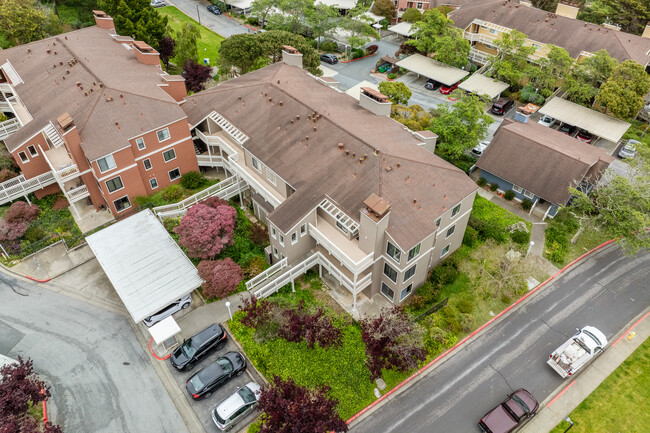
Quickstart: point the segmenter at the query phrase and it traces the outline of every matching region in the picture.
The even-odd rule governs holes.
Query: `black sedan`
[[[222,12],[216,5],[212,5],[212,4],[207,6],[207,10],[212,13],[216,15],[220,15]]]
[[[331,64],[335,64],[338,63],[338,59],[336,55],[329,53],[325,53],[327,54],[321,54],[320,56],[320,60],[327,63]]]
[[[221,325],[215,323],[189,338],[184,341],[171,355],[170,360],[171,364],[179,371],[189,371],[204,357],[215,350],[220,350],[225,346],[227,335]]]
[[[213,391],[221,386],[235,376],[239,376],[244,373],[246,366],[246,362],[242,354],[233,351],[226,353],[223,357],[219,358],[212,364],[206,367],[191,377],[186,383],[186,388],[193,399],[206,398],[210,397]]]

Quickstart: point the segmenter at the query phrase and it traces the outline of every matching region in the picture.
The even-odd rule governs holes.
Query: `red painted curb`
[[[152,349],[151,344],[153,340],[153,337],[152,337],[149,342],[149,347],[150,351],[154,357],[158,360],[164,360],[168,359],[171,355],[172,354],[168,354],[168,355],[164,357],[160,357],[155,354]]]
[[[240,24],[246,27],[255,32],[259,31],[258,30],[254,28],[249,26],[248,24],[242,23]],[[236,20],[228,14],[226,13],[221,14],[227,17],[236,22],[239,22]]]
[[[477,334],[534,293],[546,285],[574,264],[588,255],[615,241],[615,238],[602,244],[587,252],[571,262],[525,295],[516,301],[494,317],[464,338],[455,345],[448,349],[433,360],[418,370],[391,390],[346,421],[349,424],[356,419],[405,385],[415,378],[423,373],[433,365],[466,342],[472,337]]]
[[[365,56],[354,59],[343,61],[339,62],[342,63],[347,63],[363,59],[367,57],[373,56],[377,54],[378,53],[374,53]]]
[[[553,403],[558,399],[559,399],[561,395],[567,391],[570,387],[576,383],[576,380],[574,380],[567,386],[556,396],[547,404],[547,408],[550,408]]]
[[[613,347],[622,339],[635,327],[642,321],[647,317],[650,315],[650,312],[648,312],[641,318],[636,322],[618,338],[611,346]]]
[[[36,277],[30,277],[32,276],[25,275],[25,277],[31,280],[41,283],[49,282],[52,279],[48,279],[50,278],[44,280],[35,278]]]
[[[42,402],[43,410],[43,420],[46,424],[48,422],[46,401],[45,398]],[[42,389],[41,389],[41,394],[44,394],[46,390]]]

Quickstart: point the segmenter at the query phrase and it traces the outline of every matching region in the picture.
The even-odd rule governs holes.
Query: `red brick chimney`
[[[175,101],[180,102],[184,100],[187,95],[187,91],[185,85],[185,78],[180,75],[162,75],[162,79],[166,83],[160,87],[171,96]]]
[[[146,43],[142,41],[134,41],[133,46],[136,58],[143,64],[152,65],[160,65],[159,53]]]
[[[108,15],[104,12],[99,10],[92,10],[95,20],[96,24],[99,28],[106,29],[115,29],[113,18]]]
[[[302,54],[298,50],[291,46],[287,45],[282,45],[282,61],[290,65],[295,66],[302,68]]]

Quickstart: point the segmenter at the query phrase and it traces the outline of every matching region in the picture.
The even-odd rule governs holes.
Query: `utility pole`
[[[198,2],[196,5],[198,21],[200,26],[202,25],[201,23],[199,7]]]

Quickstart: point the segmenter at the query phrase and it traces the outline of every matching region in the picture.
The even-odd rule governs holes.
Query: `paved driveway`
[[[176,7],[192,18],[198,21],[204,26],[226,38],[235,34],[246,33],[252,32],[249,28],[223,15],[215,15],[207,11],[206,7],[212,3],[206,1],[186,0],[166,0],[168,4],[172,5]]]
[[[561,386],[566,386],[570,379],[564,380],[545,363],[549,354],[574,333],[577,327],[592,325],[603,331],[610,341],[634,318],[644,311],[650,303],[650,254],[645,253],[635,257],[624,257],[617,246],[612,245],[594,254],[551,284],[534,295],[530,300],[499,320],[477,337],[404,391],[393,396],[350,430],[353,433],[378,432],[387,433],[476,432],[478,419],[504,399],[507,394],[521,387],[526,388],[541,402]]]
[[[264,384],[250,366],[250,361],[246,358],[248,367],[245,373],[238,377],[234,377],[220,388],[214,391],[210,398],[204,399],[194,400],[188,393],[185,387],[187,380],[202,369],[209,365],[224,354],[230,351],[239,351],[230,334],[229,334],[227,343],[224,349],[210,354],[197,365],[189,372],[179,372],[167,361],[170,370],[175,380],[197,415],[203,426],[207,432],[217,431],[216,427],[211,417],[211,411],[218,404],[236,391],[240,387],[252,381],[262,385]],[[234,433],[240,432],[245,432],[247,425],[256,418],[259,413],[256,409],[239,423],[235,425],[232,431]],[[208,323],[204,324],[207,328]]]
[[[182,433],[188,430],[134,335],[131,327],[124,316],[84,303],[33,284],[24,283],[2,272],[0,281],[0,352],[14,358],[21,356],[33,359],[35,369],[51,386],[51,417],[54,422],[60,424],[65,432],[126,433],[154,431],[159,432]]]

